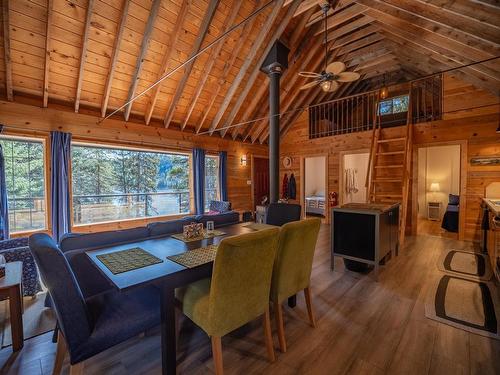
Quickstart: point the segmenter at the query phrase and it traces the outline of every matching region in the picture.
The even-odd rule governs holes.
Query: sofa
[[[38,271],[28,244],[28,237],[23,238],[14,238],[0,241],[0,254],[5,258],[6,262],[10,262],[19,261],[23,262],[23,266],[22,270],[23,274],[22,280],[23,286],[23,296],[33,296],[42,290],[38,274]]]
[[[223,212],[211,212],[201,215],[194,215],[175,220],[149,223],[147,226],[121,230],[117,230],[94,233],[70,233],[63,235],[59,243],[59,247],[66,257],[80,285],[83,295],[86,298],[111,291],[113,287],[107,279],[91,262],[85,253],[85,251],[96,248],[115,245],[153,238],[157,238],[170,235],[176,233],[181,233],[184,226],[193,222],[206,224],[207,221],[213,221],[216,228],[228,225],[239,223],[239,213],[230,210]]]

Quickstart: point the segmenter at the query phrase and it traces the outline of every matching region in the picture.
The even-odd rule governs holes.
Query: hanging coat
[[[283,199],[287,199],[288,197],[288,177],[286,173],[285,173],[282,184],[282,197]]]
[[[288,185],[288,190],[289,198],[295,200],[296,198],[296,181],[293,173],[292,173],[289,180]]]

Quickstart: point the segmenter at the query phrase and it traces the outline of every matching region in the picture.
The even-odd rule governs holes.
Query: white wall
[[[432,201],[437,201],[441,202],[441,215],[443,215],[448,202],[448,195],[453,194],[460,195],[460,145],[451,145],[449,146],[439,146],[423,148],[419,148],[418,153],[418,211],[419,217],[427,217],[427,202]],[[440,191],[436,193],[430,192],[430,185],[435,182],[439,183]]]
[[[305,196],[318,195],[326,197],[325,186],[325,164],[326,162],[325,157],[312,157],[310,158],[305,158]]]
[[[342,172],[343,186],[341,194],[342,196],[342,204],[354,202],[359,203],[365,203],[367,194],[365,183],[368,169],[369,157],[369,153],[357,153],[355,154],[345,154],[343,163],[344,169]],[[356,186],[358,190],[356,193],[352,193],[348,194],[346,191],[345,176],[345,170],[349,168],[353,169],[355,172]]]

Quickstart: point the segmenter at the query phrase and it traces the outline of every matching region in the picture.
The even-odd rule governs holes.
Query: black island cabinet
[[[333,208],[331,214],[332,219],[331,232],[331,268],[334,269],[334,256],[343,257],[347,269],[358,271],[365,269],[370,265],[374,266],[374,274],[377,279],[380,264],[389,253],[393,256],[397,255],[399,243],[399,216],[400,204],[350,203],[337,208]]]

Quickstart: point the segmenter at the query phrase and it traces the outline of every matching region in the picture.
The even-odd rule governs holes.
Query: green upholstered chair
[[[305,298],[309,317],[311,325],[315,327],[315,320],[311,304],[310,285],[310,278],[314,253],[321,222],[319,218],[312,218],[304,220],[291,222],[283,225],[280,230],[278,249],[275,262],[272,280],[271,293],[270,298],[273,303],[277,326],[280,349],[282,352],[286,352],[286,343],[284,331],[282,304],[284,300],[300,291],[304,291]]]
[[[222,362],[221,337],[262,315],[264,319],[264,330],[268,355],[270,360],[274,362],[274,353],[271,333],[269,311],[269,295],[274,262],[277,249],[279,228],[273,228],[256,232],[225,238],[219,244],[211,278],[198,281],[187,286],[176,290],[176,297],[183,313],[211,337],[213,357],[217,374],[222,374],[223,369]]]

